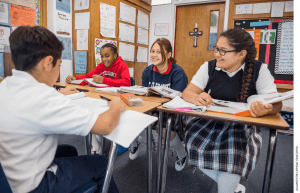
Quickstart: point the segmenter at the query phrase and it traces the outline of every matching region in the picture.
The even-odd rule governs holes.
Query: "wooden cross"
[[[198,31],[197,24],[197,22],[194,29],[194,32],[189,32],[189,35],[192,36],[193,36],[194,40],[194,42],[193,47],[198,47],[197,44],[197,42],[198,36],[202,36],[202,31]]]

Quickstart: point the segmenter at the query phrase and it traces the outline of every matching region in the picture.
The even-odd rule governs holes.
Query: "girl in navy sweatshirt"
[[[168,39],[162,38],[158,38],[152,45],[150,52],[150,57],[153,64],[149,66],[143,71],[142,76],[142,86],[147,87],[163,86],[182,92],[187,86],[188,80],[187,76],[182,67],[176,64],[176,60],[172,57],[172,48],[171,44]],[[177,160],[175,164],[175,170],[180,171],[184,168],[186,161],[186,152],[181,143],[181,141],[178,135],[175,131],[171,131],[170,146],[176,151],[177,155]],[[138,155],[138,149],[139,143],[136,141],[134,141],[131,146],[129,156],[131,160],[135,160]],[[158,112],[153,112],[153,114],[157,113]],[[166,121],[164,118],[164,122]]]

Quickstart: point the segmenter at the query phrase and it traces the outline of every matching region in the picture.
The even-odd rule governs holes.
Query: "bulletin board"
[[[259,56],[258,60],[264,63],[268,64],[268,67],[271,73],[275,79],[275,83],[282,83],[291,84],[293,80],[293,75],[292,73],[288,73],[282,74],[275,73],[276,62],[276,58],[278,54],[277,51],[277,47],[281,45],[279,44],[278,43],[278,27],[280,23],[281,22],[285,21],[289,21],[289,19],[263,19],[259,20],[238,20],[234,21],[234,27],[239,27],[245,29],[245,30],[250,29],[254,29],[252,28],[265,30],[266,29],[274,29],[276,30],[276,34],[275,43],[273,44],[260,44],[259,49]],[[259,26],[254,26],[255,24],[256,22]],[[269,24],[267,25],[262,25],[264,24]],[[261,25],[258,24],[261,23]]]

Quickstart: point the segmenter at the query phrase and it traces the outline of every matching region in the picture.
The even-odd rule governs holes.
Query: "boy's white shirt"
[[[13,75],[4,79],[0,85],[0,161],[13,192],[29,192],[38,186],[46,171],[54,159],[58,141],[57,134],[70,134],[86,136],[88,134],[98,118],[98,114],[81,107],[71,102],[72,100],[43,83],[39,83],[35,78],[28,73],[23,71],[13,70]]]

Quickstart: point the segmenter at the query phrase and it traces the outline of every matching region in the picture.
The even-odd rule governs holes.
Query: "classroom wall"
[[[72,41],[72,31],[71,31],[70,35],[57,34],[56,31],[57,19],[56,21],[57,16],[56,15],[56,0],[47,0],[47,28],[55,34],[56,36],[67,37],[71,38]],[[60,82],[64,82],[67,76],[69,75],[73,75],[73,65],[72,60],[70,60],[62,59],[62,62],[60,68]],[[70,1],[70,5],[71,9],[70,14],[72,15],[72,1]],[[71,52],[71,59],[72,57],[72,53],[74,52]],[[72,21],[72,17],[71,16],[71,19]],[[71,21],[70,21],[71,23],[73,22]],[[71,47],[72,49],[72,44]]]
[[[172,4],[152,6],[152,10],[150,14],[150,23],[149,44],[149,54],[151,46],[156,39],[159,38],[163,37],[169,40],[170,40],[171,43],[173,47],[173,52],[174,50],[175,28],[175,20],[176,14],[175,12],[176,6],[194,4],[208,3],[221,2],[225,2],[225,9],[224,26],[224,30],[228,29],[227,28],[228,21],[229,5],[229,1],[231,0],[192,0],[178,1],[172,0]],[[154,33],[155,27],[155,23],[169,23],[169,35],[167,36],[155,36]],[[152,64],[149,56],[148,66]]]

